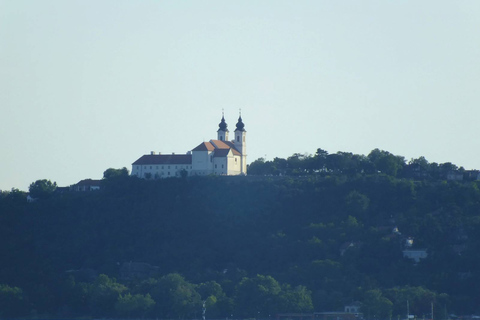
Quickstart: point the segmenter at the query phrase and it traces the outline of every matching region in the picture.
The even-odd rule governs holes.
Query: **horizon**
[[[480,36],[473,31],[480,29],[480,2],[471,0],[453,3],[446,1],[407,1],[392,3],[373,1],[341,3],[322,1],[275,1],[231,3],[222,2],[128,1],[20,1],[0,3],[0,69],[2,117],[0,127],[2,156],[0,162],[0,190],[27,190],[30,183],[45,178],[62,186],[72,185],[83,179],[101,179],[105,169],[126,167],[130,172],[132,162],[149,152],[184,153],[204,141],[215,139],[223,108],[230,129],[234,127],[241,108],[247,134],[247,164],[259,159],[287,158],[295,153],[315,154],[318,147],[334,154],[339,151],[366,155],[376,148],[411,159],[423,156],[430,162],[443,163],[449,162],[467,169],[479,169],[480,149],[477,144],[480,93],[477,88],[480,81]]]

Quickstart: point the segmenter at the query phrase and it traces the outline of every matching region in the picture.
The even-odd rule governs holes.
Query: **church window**
[[[237,136],[237,142],[241,141],[240,140],[239,138],[241,137]]]

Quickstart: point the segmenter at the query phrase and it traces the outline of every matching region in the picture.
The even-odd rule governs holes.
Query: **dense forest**
[[[47,180],[35,181],[30,187],[30,197],[35,201],[27,201],[27,193],[15,189],[0,192],[0,318],[78,317],[165,318],[195,318],[272,319],[277,313],[343,311],[345,305],[359,302],[365,319],[405,319],[407,300],[410,313],[420,318],[433,318],[443,319],[480,312],[480,187],[478,171],[468,171],[449,163],[430,163],[423,157],[407,161],[402,157],[376,149],[367,156],[341,152],[332,154],[318,148],[315,155],[295,154],[286,159],[276,158],[272,161],[258,159],[249,166],[248,176],[228,177],[189,177],[147,180],[130,177],[126,169],[107,169],[100,190],[88,192],[68,191]],[[414,251],[425,254],[414,260],[406,253]]]

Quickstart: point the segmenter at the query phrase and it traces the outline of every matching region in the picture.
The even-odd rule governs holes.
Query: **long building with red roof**
[[[157,154],[153,152],[141,157],[132,164],[132,169],[131,174],[140,178],[151,179],[198,175],[202,176],[207,175],[246,175],[247,171],[246,158],[246,131],[241,116],[239,117],[234,134],[234,139],[230,141],[228,127],[223,115],[217,131],[217,139],[201,143],[190,151],[185,154]]]

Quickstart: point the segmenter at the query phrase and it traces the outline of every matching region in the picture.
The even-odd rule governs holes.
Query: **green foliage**
[[[7,285],[0,284],[0,318],[10,318],[15,317],[24,316],[28,314],[27,302],[24,296],[23,290],[17,287],[11,287]]]
[[[387,319],[391,318],[392,314],[393,303],[387,298],[383,296],[381,291],[377,289],[366,291],[362,303],[362,307],[361,311],[366,317],[366,319]]]
[[[118,169],[110,168],[105,171],[104,170],[103,177],[105,179],[109,179],[123,177],[127,177],[129,174],[128,170],[126,167],[122,167],[124,168]]]
[[[311,291],[304,286],[300,285],[294,288],[291,288],[290,285],[284,285],[282,288],[282,292],[280,298],[280,305],[277,310],[287,313],[291,312],[300,313],[305,313],[314,311],[311,295]]]
[[[98,276],[98,277],[89,289],[89,305],[93,316],[106,316],[113,313],[117,301],[123,292],[127,291],[127,287],[117,282],[115,278],[109,278],[106,274],[102,274]]]
[[[44,179],[42,180],[38,180],[30,184],[29,189],[30,196],[33,198],[39,198],[41,199],[46,198],[51,196],[57,187],[56,181],[52,183],[50,180]]]
[[[161,278],[151,292],[152,296],[156,303],[155,313],[161,315],[165,318],[177,318],[182,319],[193,316],[195,312],[201,309],[201,299],[193,284],[185,280],[185,278],[179,274],[175,273],[171,273]]]
[[[129,318],[133,318],[144,317],[154,308],[155,302],[149,294],[144,295],[138,294],[132,295],[128,293],[124,295],[120,295],[115,305],[115,309],[119,317]]]
[[[352,191],[346,196],[345,200],[346,208],[350,213],[355,214],[360,214],[364,212],[368,209],[370,203],[370,199],[365,195],[355,190],[353,191]]]
[[[275,313],[281,308],[282,296],[282,289],[280,285],[273,277],[269,276],[258,275],[253,278],[245,278],[241,280],[236,289],[235,303],[236,301],[235,312],[236,315],[244,318],[261,318]]]
[[[469,173],[451,164],[431,164],[422,157],[405,164],[403,158],[375,149],[368,157],[340,151],[332,155],[319,148],[315,155],[297,153],[286,159],[257,160],[248,171],[265,177],[186,177],[182,179],[146,180],[128,176],[127,169],[107,169],[101,190],[96,193],[52,193],[40,201],[27,203],[25,193],[15,190],[0,193],[0,283],[22,288],[15,301],[23,301],[22,312],[66,318],[85,317],[127,317],[200,318],[205,300],[207,318],[268,317],[280,312],[342,311],[345,304],[361,300],[370,318],[404,316],[407,298],[415,315],[427,315],[433,302],[437,320],[442,310],[464,314],[476,312],[480,290],[477,285],[480,243],[480,182],[467,178]],[[428,257],[416,263],[402,255],[408,236],[414,239],[413,248],[427,248]],[[155,266],[148,270],[133,270],[131,274],[124,274],[120,267],[130,261]],[[465,181],[446,181],[447,173],[452,171],[465,177]]]

